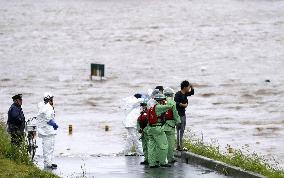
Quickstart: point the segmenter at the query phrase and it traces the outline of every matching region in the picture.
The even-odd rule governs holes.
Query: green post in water
[[[93,64],[92,62],[91,67],[91,73],[90,78],[92,81],[92,76],[97,76],[101,77],[101,79],[102,81],[102,77],[106,76],[105,75],[105,68],[104,64]]]

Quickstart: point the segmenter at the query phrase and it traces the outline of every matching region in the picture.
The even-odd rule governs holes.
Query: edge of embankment
[[[188,152],[182,151],[183,152],[177,151],[176,150],[175,155],[176,157],[181,159],[184,162],[188,164],[197,164],[208,168],[222,173],[228,176],[238,177],[245,178],[267,178],[264,176],[250,171],[246,171],[238,167],[232,166],[222,162],[218,161],[199,155],[186,151]]]

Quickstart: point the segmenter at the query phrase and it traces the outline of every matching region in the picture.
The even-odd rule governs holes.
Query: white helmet
[[[173,96],[174,94],[174,90],[171,88],[168,87],[164,89],[164,95],[169,96]]]
[[[55,96],[51,95],[53,94],[49,92],[45,92],[44,95],[44,100],[49,100],[53,98]]]

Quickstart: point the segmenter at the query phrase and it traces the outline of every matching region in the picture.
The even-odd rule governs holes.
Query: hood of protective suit
[[[142,98],[138,98],[137,100],[137,98],[133,96],[129,96],[129,97],[123,99],[122,109],[123,109],[125,114],[128,115],[134,108],[139,107],[140,107],[140,103],[144,101],[144,99]]]

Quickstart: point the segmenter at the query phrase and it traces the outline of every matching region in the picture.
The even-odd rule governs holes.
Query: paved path
[[[78,157],[57,157],[55,160],[59,167],[53,172],[60,176],[65,177],[83,177],[84,174],[85,177],[106,178],[201,178],[218,178],[227,177],[204,167],[177,162],[170,168],[161,168],[151,169],[146,166],[140,165],[140,161],[142,161],[143,157],[135,157],[113,156],[105,156],[103,157],[91,157],[83,159]]]

